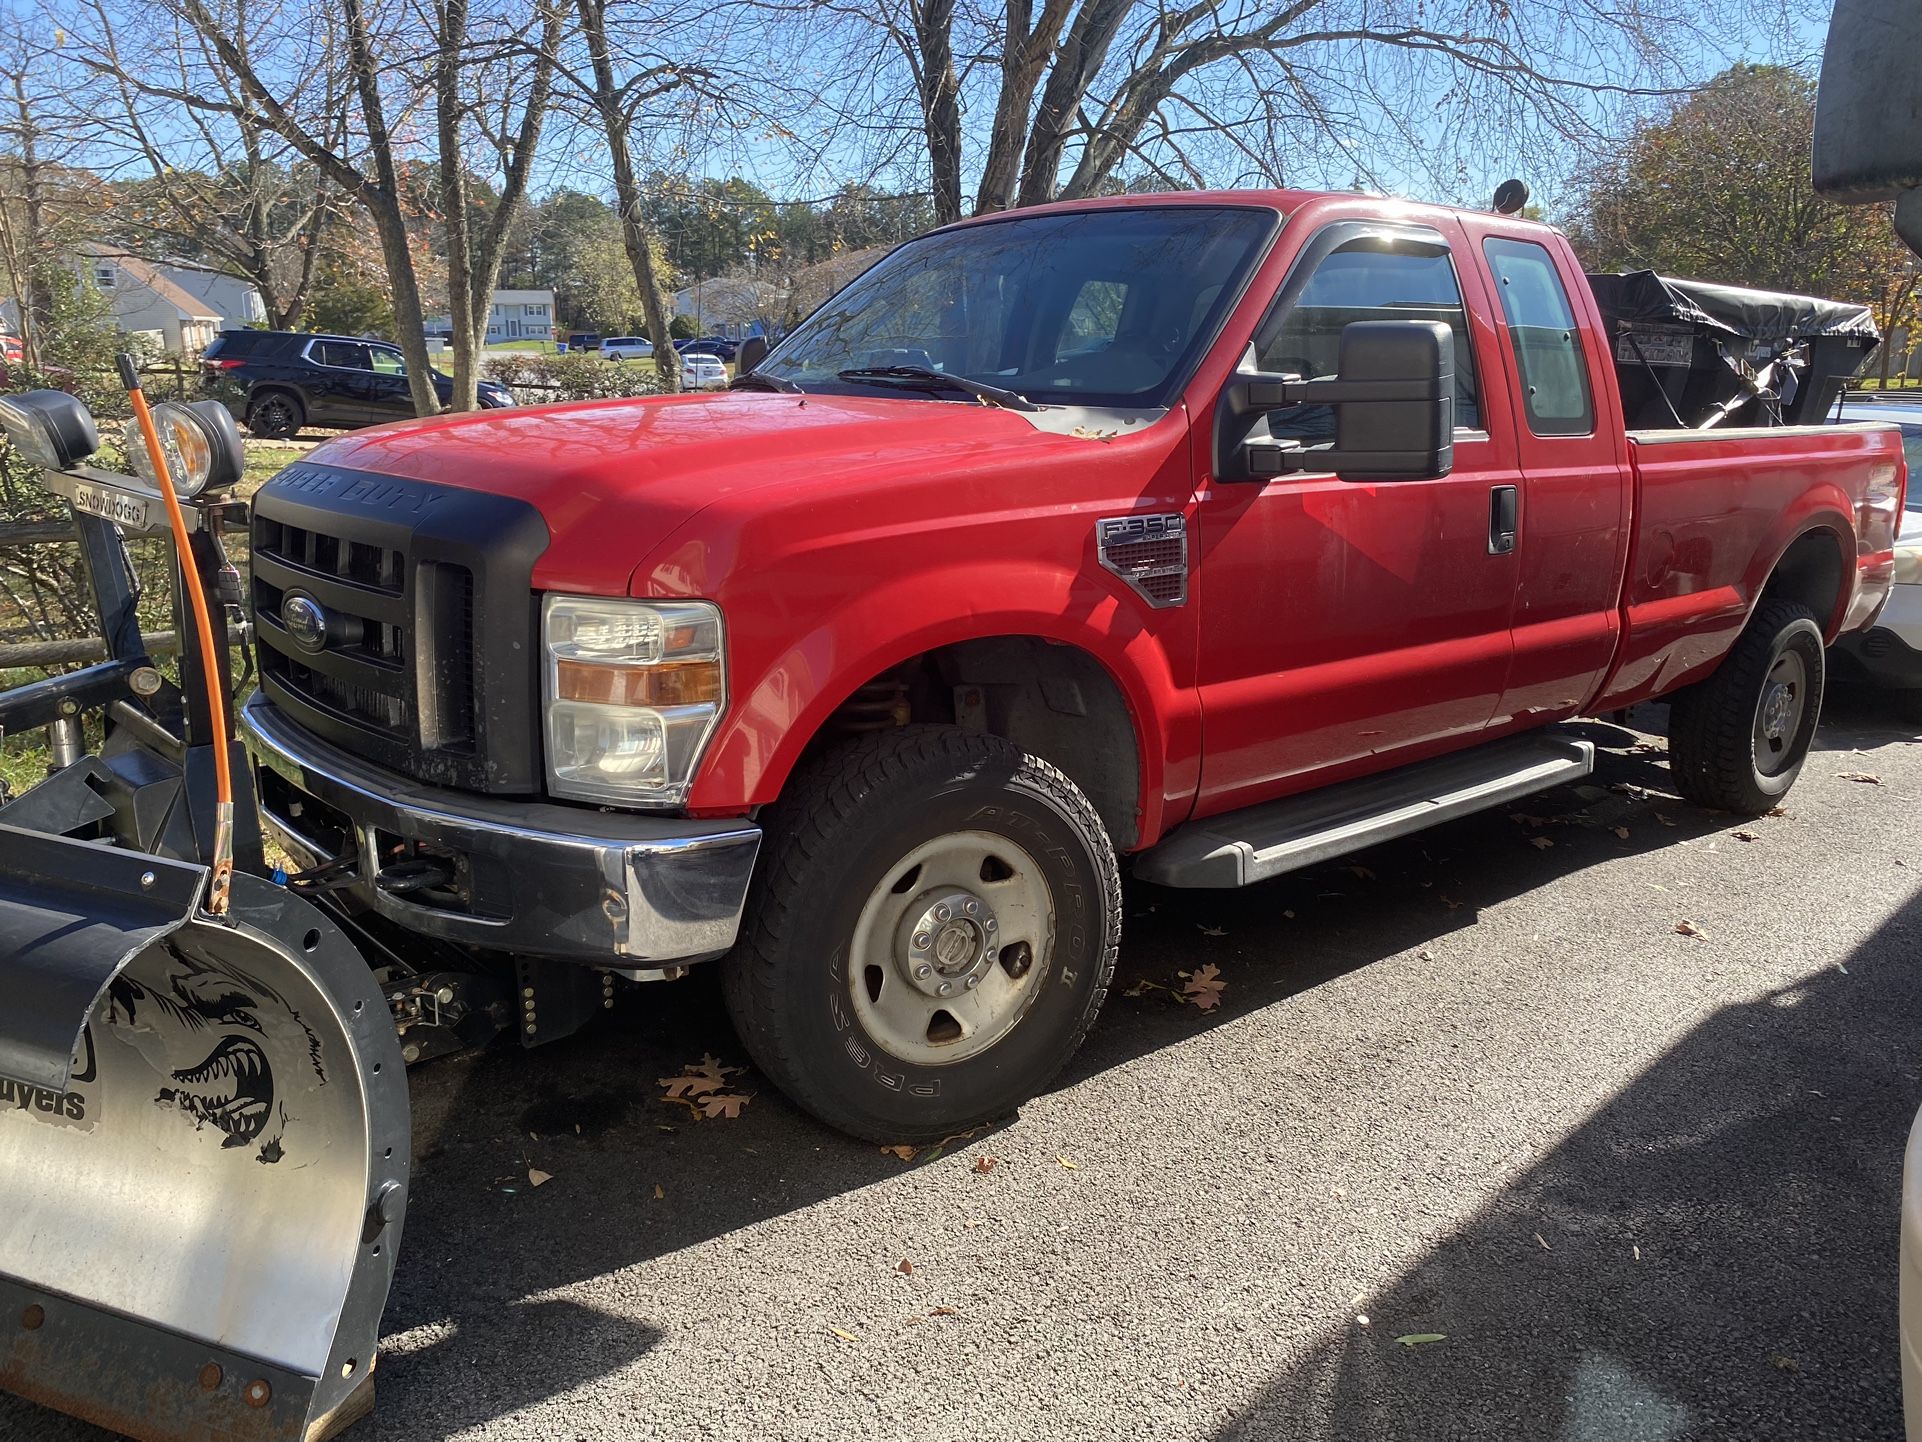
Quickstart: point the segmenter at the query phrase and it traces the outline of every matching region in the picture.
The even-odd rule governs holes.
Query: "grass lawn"
[[[500,341],[487,344],[484,348],[490,351],[503,351],[548,354],[556,354],[556,343],[550,339],[523,338]]]

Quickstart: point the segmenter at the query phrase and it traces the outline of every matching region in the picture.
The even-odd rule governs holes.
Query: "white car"
[[[618,360],[641,359],[651,359],[654,354],[654,346],[645,336],[606,337],[600,342],[599,353],[604,359]]]
[[[1841,405],[1835,419],[1842,423],[1879,422],[1895,424],[1901,431],[1908,472],[1908,488],[1895,546],[1894,583],[1883,609],[1871,628],[1842,636],[1830,653],[1841,675],[1912,694],[1922,702],[1922,405],[1893,402],[1850,402]]]
[[[712,390],[725,388],[729,382],[724,363],[718,357],[708,352],[690,350],[681,354],[683,388],[687,390]]]

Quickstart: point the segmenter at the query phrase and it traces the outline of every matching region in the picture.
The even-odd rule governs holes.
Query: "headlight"
[[[716,605],[699,601],[634,601],[551,595],[544,602],[546,757],[550,787],[555,795],[636,805],[677,805],[685,799],[700,759],[725,707],[725,657],[721,615]]]
[[[212,484],[217,490],[239,481],[244,463],[244,449],[231,413],[217,400],[188,403],[164,402],[152,407],[152,417],[175,491],[183,498],[195,496]],[[125,423],[124,442],[132,469],[152,486],[160,484],[136,419]]]
[[[0,398],[0,428],[28,463],[42,470],[66,470],[80,464],[97,451],[99,442],[96,426],[85,406],[76,397],[61,391],[37,390]]]

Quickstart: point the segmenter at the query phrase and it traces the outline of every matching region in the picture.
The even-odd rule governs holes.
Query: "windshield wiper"
[[[844,369],[837,372],[837,378],[850,381],[890,384],[897,383],[920,389],[954,389],[970,395],[986,404],[1022,411],[1037,411],[1044,408],[1014,391],[924,367],[911,365],[890,365]]]
[[[757,371],[750,371],[737,376],[728,389],[751,389],[761,387],[778,392],[799,394],[804,393],[800,386],[783,377]]]

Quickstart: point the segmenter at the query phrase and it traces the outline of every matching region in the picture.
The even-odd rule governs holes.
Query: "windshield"
[[[857,394],[877,390],[969,401],[963,391],[904,391],[885,381],[840,377],[845,370],[915,366],[1012,390],[1036,402],[1110,407],[1165,406],[1211,339],[1278,220],[1272,211],[1235,207],[1181,206],[1092,210],[1012,219],[942,231],[905,244],[824,305],[756,369],[807,388]]]

